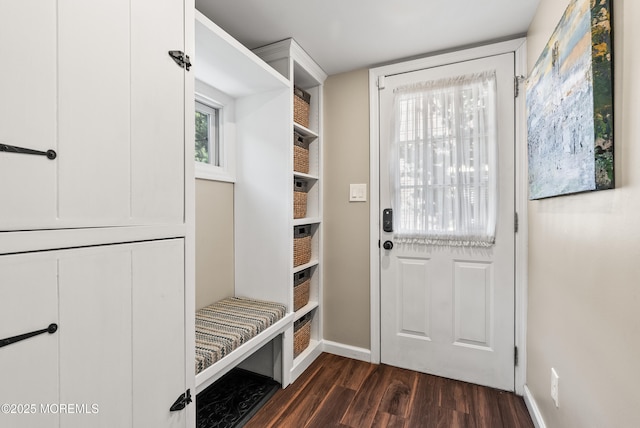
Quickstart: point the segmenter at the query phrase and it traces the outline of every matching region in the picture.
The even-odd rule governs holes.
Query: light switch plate
[[[366,202],[367,198],[367,184],[350,184],[350,191],[349,202]]]

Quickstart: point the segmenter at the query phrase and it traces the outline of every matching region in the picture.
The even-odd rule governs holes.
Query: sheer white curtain
[[[498,201],[497,141],[496,122],[496,86],[495,71],[427,82],[395,88],[395,121],[391,160],[391,184],[395,223],[395,240],[402,243],[483,247],[492,246],[495,241]]]

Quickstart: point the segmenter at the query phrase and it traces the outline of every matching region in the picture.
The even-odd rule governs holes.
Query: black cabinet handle
[[[49,150],[45,152],[31,149],[18,147],[4,144],[0,144],[0,151],[5,152],[15,153],[22,154],[37,155],[46,156],[48,159],[53,160],[57,157],[57,153],[53,150]]]
[[[47,328],[16,336],[4,339],[0,339],[0,347],[2,347],[24,340],[41,334],[46,333],[52,334],[56,332],[58,328],[58,324],[52,323]]]

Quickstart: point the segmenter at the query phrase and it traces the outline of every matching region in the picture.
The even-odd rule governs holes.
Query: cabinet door
[[[45,333],[0,348],[0,405],[4,406],[8,403],[9,408],[3,407],[0,413],[0,426],[20,428],[39,427],[46,428],[58,427],[58,415],[44,410],[41,406],[59,403],[58,392],[58,333],[50,334]],[[56,260],[49,255],[37,254],[33,255],[7,256],[0,257],[0,340],[47,328],[52,323],[58,324],[58,293],[56,277],[57,271]]]
[[[169,408],[186,389],[186,370],[192,369],[193,364],[185,365],[185,341],[184,267],[184,240],[172,240],[138,247],[133,251],[132,260],[134,286],[132,291],[133,321],[133,426],[137,428],[152,427],[163,428],[186,427],[186,411],[169,412]]]
[[[25,427],[63,427],[174,428],[186,426],[186,411],[169,412],[170,405],[186,390],[184,288],[184,239],[176,239],[0,257],[0,339],[44,328],[54,321],[59,327],[55,335],[44,334],[0,348],[0,404],[36,405],[34,414],[24,414],[24,407],[16,407],[16,414],[0,414],[0,426]]]
[[[185,368],[184,309],[184,240],[169,240],[71,251],[60,256],[59,262],[60,300],[60,320],[65,329],[60,331],[60,402],[85,404],[90,409],[98,408],[98,412],[89,411],[83,414],[60,414],[61,426],[66,428],[97,427],[142,428],[150,426],[161,428],[185,427],[186,412],[169,412],[170,406],[186,389]]]
[[[66,413],[60,414],[61,427],[67,428],[98,427],[132,428],[132,314],[131,293],[133,284],[132,277],[132,246],[120,245],[63,252],[58,256],[59,270],[60,352],[60,403],[85,405],[89,410],[72,414]],[[97,412],[92,411],[97,406]]]
[[[0,38],[13,41],[2,45],[0,52],[3,58],[30,58],[13,67],[3,67],[3,77],[0,82],[0,143],[43,151],[55,150],[58,156],[52,160],[39,156],[0,152],[0,180],[11,185],[0,188],[0,230],[22,230],[111,225],[182,223],[183,219],[184,131],[184,72],[168,55],[168,50],[184,50],[184,1],[119,0],[100,2],[35,0],[31,2],[3,2],[0,6]],[[153,11],[153,19],[148,18],[149,11]]]
[[[49,0],[0,1],[0,57],[2,61],[0,70],[0,143],[42,151],[57,150],[57,128],[56,111],[57,107],[56,72],[57,49],[56,42],[56,3]],[[3,184],[0,188],[0,230],[13,229],[35,224],[45,218],[50,222],[55,218],[57,187],[56,179],[57,163],[42,156],[21,155],[0,151],[0,180]]]
[[[174,223],[183,221],[184,194],[185,92],[185,73],[168,55],[169,50],[185,50],[184,33],[184,0],[131,0],[131,110],[131,188],[132,198],[131,215],[137,222]],[[193,137],[187,142],[193,145]]]

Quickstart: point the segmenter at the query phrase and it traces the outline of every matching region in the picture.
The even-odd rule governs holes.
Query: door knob
[[[393,242],[388,240],[384,242],[383,247],[386,250],[391,250],[393,247]]]

